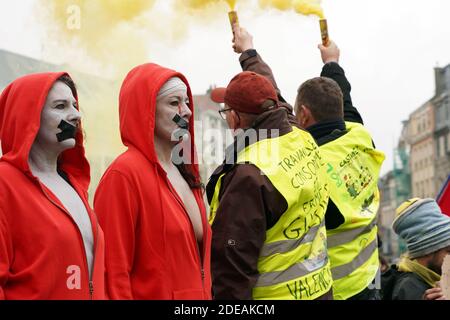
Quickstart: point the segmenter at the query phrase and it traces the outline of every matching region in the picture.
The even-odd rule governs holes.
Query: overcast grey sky
[[[322,0],[328,22],[331,36],[341,49],[341,62],[353,87],[352,94],[354,104],[358,107],[378,147],[388,155],[382,172],[392,169],[392,152],[401,128],[401,122],[416,108],[432,97],[434,90],[434,70],[435,65],[444,66],[450,63],[450,0]],[[273,9],[264,11],[247,5],[238,7],[241,22],[254,36],[256,48],[272,68],[284,96],[292,103],[295,98],[296,89],[304,80],[319,75],[322,66],[317,46],[320,41],[317,18],[301,16],[292,12],[281,12]],[[182,72],[187,76],[195,93],[199,94],[205,92],[211,84],[226,85],[235,73],[240,71],[237,55],[231,50],[231,37],[226,12],[222,19],[190,25],[187,36],[167,44],[162,42],[151,50],[149,60]],[[48,59],[43,49],[45,36],[42,27],[42,22],[33,9],[38,0],[0,1],[0,48],[20,53],[40,59]]]

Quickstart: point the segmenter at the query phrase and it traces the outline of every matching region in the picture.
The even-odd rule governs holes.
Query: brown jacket
[[[260,251],[265,241],[266,231],[275,225],[281,216],[287,209],[287,201],[260,170],[252,164],[233,164],[238,154],[246,145],[240,145],[239,137],[235,140],[234,147],[227,149],[225,164],[221,165],[213,174],[207,186],[208,201],[211,202],[215,187],[219,177],[224,174],[219,194],[219,205],[214,222],[212,226],[213,234],[211,260],[214,299],[225,300],[231,299],[248,300],[252,299],[252,290],[258,278],[257,265]],[[292,129],[292,125],[296,125],[295,118],[292,113],[292,107],[285,103],[280,103],[281,108],[265,112],[256,119],[252,128],[257,129],[278,129],[280,136],[290,133]],[[247,57],[245,53],[241,57],[241,63],[245,70],[251,70],[263,75],[270,74],[270,80],[276,85],[269,67],[263,62],[259,56]],[[262,66],[262,70],[252,70],[252,63],[255,59],[259,59],[259,63],[254,66]],[[332,299],[331,291],[319,299]]]

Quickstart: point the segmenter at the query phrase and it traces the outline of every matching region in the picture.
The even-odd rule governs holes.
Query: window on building
[[[439,137],[439,149],[441,153],[437,156],[441,157],[445,156],[446,145],[445,136],[443,135]]]
[[[444,104],[446,111],[446,119],[449,120],[450,118],[450,106],[448,97],[447,97],[444,102]]]
[[[437,107],[436,112],[436,125],[439,126],[441,125],[443,118],[443,106],[441,105]]]
[[[445,151],[448,150],[449,140],[448,141],[448,136],[446,135],[443,136],[445,142],[444,144],[444,156],[446,152]]]
[[[450,133],[448,133],[447,138],[447,152],[450,152]]]
[[[439,138],[436,142],[436,154],[438,158],[440,154],[440,147]]]

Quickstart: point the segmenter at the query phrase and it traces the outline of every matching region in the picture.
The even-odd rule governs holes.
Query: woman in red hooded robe
[[[96,192],[94,206],[105,234],[106,242],[106,285],[109,298],[116,299],[162,300],[179,299],[211,299],[210,254],[211,232],[206,215],[198,169],[195,159],[193,108],[192,94],[187,81],[182,74],[154,64],[145,64],[137,67],[130,72],[124,81],[120,95],[120,128],[122,141],[129,149],[113,162],[104,175]]]
[[[0,161],[0,299],[41,300],[55,299],[60,300],[77,299],[104,299],[104,236],[95,216],[89,205],[87,192],[90,180],[89,164],[85,156],[76,88],[70,77],[64,73],[46,73],[29,75],[16,80],[5,89],[0,98],[0,137],[3,155]]]

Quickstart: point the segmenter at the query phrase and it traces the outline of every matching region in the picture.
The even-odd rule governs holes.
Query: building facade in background
[[[392,223],[395,217],[395,211],[398,206],[407,199],[412,198],[411,181],[410,150],[409,136],[408,132],[409,128],[409,120],[402,122],[402,131],[396,148],[394,149],[393,170],[381,177],[379,182],[379,186],[381,197],[379,213],[379,234],[382,244],[379,252],[391,263],[395,263],[397,258],[407,249],[403,241],[401,241],[392,229]]]
[[[394,150],[393,177],[396,185],[395,192],[395,198],[398,205],[406,199],[410,198],[412,193],[411,186],[411,177],[410,154],[411,146],[409,140],[408,132],[409,126],[409,121],[407,120],[402,122],[402,129],[400,137],[397,146]]]
[[[423,198],[431,197],[432,198],[436,197],[435,169],[434,165],[435,157],[435,146],[434,137],[435,123],[434,106],[431,102],[427,102],[412,113],[408,123],[408,140],[410,144],[410,161],[411,179],[412,195]]]
[[[436,90],[435,97],[431,100],[435,108],[435,126],[434,139],[436,152],[435,161],[435,188],[438,193],[450,174],[450,64],[443,68],[435,68]]]
[[[210,93],[212,89],[211,87],[204,95],[194,95],[195,119],[195,137],[199,161],[199,165],[200,173],[203,183],[206,183],[214,171],[223,161],[225,157],[225,149],[232,141],[232,136],[228,129],[226,121],[222,119],[218,112],[221,106],[210,99]]]
[[[379,187],[381,198],[378,215],[379,215],[378,223],[379,233],[378,235],[381,241],[382,245],[379,252],[391,263],[399,256],[399,248],[397,236],[393,231],[391,227],[395,216],[395,212],[397,205],[396,188],[397,188],[394,171],[390,171],[379,179]]]

